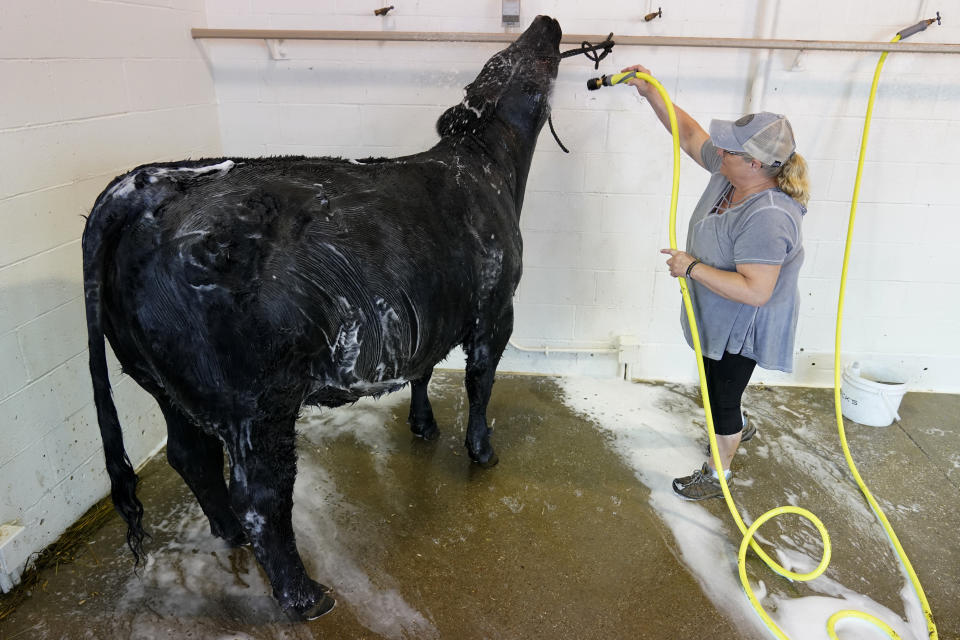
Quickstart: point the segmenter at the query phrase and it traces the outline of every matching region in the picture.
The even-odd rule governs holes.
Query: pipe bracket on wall
[[[805,65],[804,64],[806,49],[800,49],[795,56],[791,65],[789,69],[791,71],[800,71],[804,70]]]
[[[271,59],[278,60],[287,59],[287,54],[283,48],[284,40],[280,39],[268,39],[264,39],[270,53]]]

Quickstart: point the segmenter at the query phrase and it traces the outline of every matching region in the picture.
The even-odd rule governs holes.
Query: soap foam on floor
[[[686,396],[667,386],[583,378],[563,378],[558,381],[565,395],[564,403],[572,410],[588,417],[601,429],[614,435],[613,446],[634,470],[639,480],[651,490],[649,503],[673,532],[681,558],[712,602],[742,630],[758,638],[769,638],[769,632],[744,595],[737,572],[737,553],[742,536],[728,515],[721,521],[701,505],[677,499],[671,488],[671,478],[687,474],[702,463],[702,409]],[[890,625],[905,640],[926,638],[925,620],[911,585],[906,582],[901,593],[908,620],[863,595],[842,586],[825,575],[805,584],[824,595],[786,598],[755,585],[754,590],[766,610],[789,637],[810,640],[827,640],[826,620],[839,609],[856,609],[870,613]],[[808,490],[827,492],[853,513],[858,525],[872,515],[854,488],[837,482],[840,470],[802,448],[796,437],[804,437],[803,423],[794,433],[765,438],[766,445],[775,451],[772,457],[793,456],[809,476],[805,481],[817,484]],[[820,560],[819,539],[802,531],[804,553],[780,552],[780,559],[802,571],[809,571]],[[866,623],[844,622],[844,640],[885,637],[874,627]],[[733,488],[749,486],[750,479],[733,478]],[[783,579],[771,572],[768,583]],[[794,407],[790,413],[803,418],[803,412]],[[748,526],[752,519],[740,510]]]

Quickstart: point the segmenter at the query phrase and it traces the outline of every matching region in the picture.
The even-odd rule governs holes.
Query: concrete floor
[[[706,437],[695,388],[601,380],[499,375],[489,410],[501,464],[488,471],[470,465],[463,448],[466,403],[460,374],[439,371],[430,388],[442,437],[431,444],[412,439],[405,423],[408,391],[343,408],[310,413],[302,420],[295,518],[299,546],[311,575],[335,589],[339,604],[330,615],[308,623],[290,621],[278,609],[248,548],[229,549],[211,536],[193,497],[160,455],[142,470],[140,492],[152,537],[149,562],[135,576],[116,515],[98,532],[75,564],[45,571],[40,588],[0,625],[0,638],[259,638],[710,638],[714,640],[770,637],[740,590],[735,557],[740,537],[722,500],[688,504],[673,497],[668,481],[699,466]],[[751,556],[747,572],[768,610],[792,639],[827,638],[823,621],[835,610],[852,607],[874,612],[905,638],[926,638],[922,613],[885,536],[848,475],[833,422],[832,390],[751,386],[745,402],[761,433],[734,460],[733,494],[747,522],[774,506],[797,503],[823,519],[833,542],[833,560],[824,577],[797,585],[778,577]],[[960,638],[960,396],[908,393],[901,406],[902,422],[880,429],[847,423],[847,434],[862,475],[884,509],[919,575],[942,638]],[[760,536],[794,570],[808,570],[820,560],[817,532],[794,516],[765,524]],[[867,624],[844,623],[844,639],[884,637]]]

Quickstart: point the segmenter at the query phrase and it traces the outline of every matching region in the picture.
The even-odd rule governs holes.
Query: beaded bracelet
[[[688,266],[686,270],[685,276],[688,280],[691,276],[691,272],[694,266],[698,265],[696,264],[701,264],[701,261],[697,259],[694,259]]]

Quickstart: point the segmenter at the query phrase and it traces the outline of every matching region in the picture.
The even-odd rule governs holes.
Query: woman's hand
[[[655,87],[645,80],[637,78],[630,78],[626,83],[636,87],[639,94],[645,98],[649,99],[656,92]],[[652,76],[651,72],[645,67],[641,65],[634,65],[622,69],[621,72],[626,72],[635,71],[645,73]]]
[[[673,249],[666,248],[659,251],[663,254],[669,254],[671,257],[666,261],[669,268],[670,275],[674,277],[685,277],[687,268],[695,259],[686,252]]]
[[[715,268],[700,262],[690,272],[691,278],[696,277],[696,281],[711,291],[729,300],[752,306],[760,307],[766,304],[772,295],[780,273],[781,265],[753,263],[736,264],[736,271],[728,271]],[[661,253],[671,255],[667,262],[671,277],[686,277],[686,271],[695,259],[687,253],[682,251],[667,248],[661,249]]]

